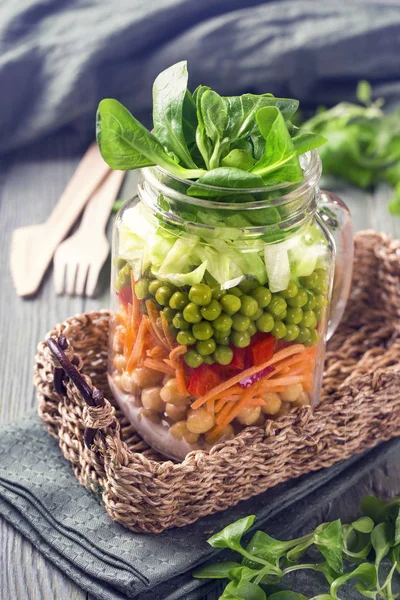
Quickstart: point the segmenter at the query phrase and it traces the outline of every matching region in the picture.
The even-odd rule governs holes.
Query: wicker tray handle
[[[84,440],[86,447],[90,449],[94,442],[95,435],[99,431],[116,425],[115,411],[109,402],[104,398],[104,394],[94,386],[90,386],[77,368],[73,364],[74,355],[72,347],[65,336],[59,336],[57,339],[50,337],[45,342],[53,357],[54,377],[54,387],[57,393],[63,395],[67,395],[67,390],[64,384],[64,376],[68,376],[83,400],[86,404],[84,411],[84,422],[86,426],[84,436]],[[72,360],[66,354],[67,349],[68,350]],[[105,438],[103,435],[103,440],[105,443]]]

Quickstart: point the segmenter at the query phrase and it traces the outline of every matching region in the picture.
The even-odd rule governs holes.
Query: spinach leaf
[[[361,517],[361,518],[355,521],[351,524],[354,529],[359,532],[364,533],[371,533],[374,527],[374,521],[369,517]]]
[[[257,585],[251,582],[246,581],[239,584],[232,582],[226,587],[223,593],[219,598],[219,600],[267,600],[265,592]]]
[[[276,107],[266,107],[258,110],[256,118],[260,131],[266,141],[266,145],[264,154],[256,164],[252,167],[251,172],[260,175],[265,183],[272,183],[285,181],[289,182],[300,181],[303,176],[297,154],[294,148],[293,143],[281,113]]]
[[[257,531],[252,538],[246,548],[249,553],[264,559],[273,564],[276,564],[279,560],[285,554],[287,549],[285,543],[275,539],[262,531]]]
[[[212,146],[211,141],[207,136],[201,108],[202,95],[211,89],[207,86],[198,86],[193,95],[193,99],[196,105],[196,110],[198,125],[197,125],[195,138],[198,149],[208,170],[210,167],[210,160],[212,153]]]
[[[342,551],[343,539],[342,526],[339,518],[338,520],[334,521],[323,526],[319,532],[317,529],[314,535],[314,543],[326,560],[329,566],[337,573],[343,573],[343,562]]]
[[[138,121],[132,115],[121,103],[114,99],[105,99],[100,102],[97,113],[97,141],[103,158],[111,168],[122,170],[134,169],[157,164],[179,177],[194,178],[200,177],[206,172],[201,169],[188,170],[177,164],[166,152],[155,136],[150,132]]]
[[[240,564],[236,562],[231,561],[228,561],[204,566],[193,573],[193,577],[201,579],[220,579],[220,578],[224,579],[229,578],[229,574],[231,570],[238,567],[240,568]]]
[[[207,172],[188,188],[187,192],[190,196],[213,197],[219,197],[223,195],[220,190],[206,190],[197,185],[198,184],[213,186],[221,188],[226,188],[228,194],[232,194],[232,189],[250,189],[263,187],[263,179],[257,174],[230,167],[220,167]]]
[[[155,133],[162,145],[175,154],[183,165],[190,168],[196,168],[196,165],[192,159],[187,146],[184,134],[183,119],[183,107],[187,89],[188,75],[186,61],[182,61],[173,65],[159,74],[155,80],[153,86],[153,120]]]
[[[221,166],[238,168],[247,171],[251,169],[255,162],[255,160],[252,155],[252,154],[247,151],[241,149],[235,148],[228,153],[221,161]]]
[[[268,600],[307,600],[307,598],[303,595],[302,594],[290,591],[280,591],[269,596]]]
[[[230,548],[234,550],[241,549],[241,545],[240,542],[243,535],[253,524],[255,518],[254,514],[239,520],[229,525],[222,530],[211,537],[207,541],[212,547],[221,548]]]
[[[389,553],[392,543],[391,531],[386,523],[380,523],[373,528],[371,535],[371,540],[372,546],[375,552],[375,564],[378,569],[380,563],[385,556]]]
[[[375,568],[372,564],[368,563],[363,563],[352,571],[343,575],[334,580],[330,588],[330,594],[335,600],[338,599],[337,593],[340,588],[347,582],[353,579],[360,580],[368,586],[366,589],[372,590],[377,583],[377,576]]]
[[[222,98],[217,93],[212,90],[207,90],[201,95],[200,106],[200,111],[204,125],[205,132],[206,136],[210,139],[213,144],[213,149],[208,168],[213,169],[219,166],[220,158],[220,154],[223,149],[223,144],[222,140],[228,119],[227,107]]]
[[[183,103],[182,113],[183,131],[187,146],[190,148],[195,144],[196,129],[198,124],[197,119],[196,106],[192,95],[189,90],[186,90]]]
[[[321,135],[317,134],[301,129],[297,128],[293,128],[292,137],[292,141],[295,149],[298,155],[300,155],[322,145],[327,142],[327,138]]]

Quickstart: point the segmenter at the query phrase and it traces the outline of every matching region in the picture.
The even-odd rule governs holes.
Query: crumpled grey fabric
[[[384,95],[390,103],[398,99],[400,88],[398,58],[400,54],[400,8],[396,0],[347,0],[343,2],[317,2],[313,0],[120,0],[113,2],[106,0],[6,0],[0,3],[0,152],[5,152],[52,134],[73,138],[80,152],[94,136],[95,113],[98,102],[105,97],[115,97],[128,106],[138,118],[149,124],[151,120],[151,86],[155,77],[162,69],[179,60],[188,59],[191,89],[200,83],[210,85],[222,94],[258,93],[271,92],[277,95],[299,98],[304,109],[313,109],[320,104],[332,104],[344,99],[353,99],[357,81],[363,77],[370,80],[377,95]]]
[[[208,591],[218,586],[218,581],[204,582],[193,579],[191,574],[198,565],[224,556],[224,551],[213,549],[205,542],[208,537],[229,523],[248,514],[257,514],[255,528],[266,528],[270,534],[286,539],[312,529],[320,522],[342,516],[344,521],[357,516],[359,499],[365,494],[378,491],[381,496],[394,494],[400,478],[399,439],[383,444],[375,449],[329,468],[280,485],[229,510],[206,517],[185,528],[173,529],[158,535],[135,534],[110,520],[104,508],[93,495],[79,484],[72,472],[71,465],[62,457],[57,441],[49,436],[35,413],[30,413],[21,420],[0,428],[0,513],[54,563],[79,585],[100,600],[120,600],[127,598],[138,600],[199,600]],[[307,574],[296,577],[294,584],[299,591],[312,593],[325,589],[321,577]],[[350,592],[346,600],[353,600]]]

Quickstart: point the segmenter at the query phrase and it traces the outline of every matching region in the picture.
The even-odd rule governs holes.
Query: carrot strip
[[[145,304],[150,321],[151,328],[154,335],[161,343],[164,346],[168,348],[168,344],[162,331],[157,324],[157,320],[159,314],[156,307],[152,301],[147,300]]]
[[[128,303],[127,316],[127,322],[125,335],[124,348],[124,356],[128,359],[131,354],[132,350],[135,340],[134,332],[131,326],[132,305]]]
[[[179,345],[171,350],[169,357],[169,361],[175,369],[176,373],[177,387],[179,392],[183,394],[189,394],[186,386],[185,373],[181,360],[182,355],[187,352],[187,346],[183,345]],[[169,326],[167,331],[170,333]]]
[[[303,376],[300,375],[296,376],[288,376],[275,379],[270,379],[262,383],[259,389],[267,390],[273,387],[280,386],[286,386],[294,384],[303,382],[306,378]]]
[[[136,296],[134,288],[135,284],[132,271],[131,272],[131,278],[132,300],[132,311],[131,320],[134,333],[139,326],[141,320],[140,301]]]
[[[224,421],[226,417],[229,413],[232,407],[230,403],[228,402],[226,402],[225,406],[221,409],[219,413],[215,419],[216,424],[218,425],[221,423],[220,422]]]
[[[295,344],[279,351],[269,360],[259,365],[247,369],[212,389],[204,395],[200,397],[193,403],[192,408],[195,409],[200,407],[211,398],[217,397],[227,389],[238,383],[243,379],[247,377],[250,377],[261,371],[267,367],[295,354],[298,354],[304,352],[305,346],[300,344]],[[275,374],[274,370],[270,375]]]
[[[238,393],[237,394],[241,395],[243,391],[243,389],[241,386],[237,385],[234,386],[229,388],[218,394],[216,397],[221,398],[221,399],[227,396],[234,394]]]
[[[137,366],[140,359],[144,351],[144,341],[148,326],[148,319],[145,315],[141,320],[137,334],[135,342],[126,367],[129,374]]]
[[[176,374],[177,386],[179,393],[184,394],[188,394],[188,389],[187,391],[185,376],[184,369],[182,365],[183,364],[178,363],[176,370]]]
[[[207,410],[210,414],[214,414],[215,412],[215,400],[213,399],[211,399],[207,401]]]
[[[146,358],[143,363],[145,367],[165,373],[170,375],[174,373],[174,369],[168,365],[161,361],[155,359],[147,358]]]
[[[230,401],[228,396],[227,398],[223,398],[216,400],[215,405],[215,413],[218,413],[224,407],[226,403]]]
[[[187,350],[187,346],[185,345],[180,345],[172,349],[169,355],[169,359],[172,361],[176,360],[174,359],[184,354],[185,354]]]
[[[160,314],[162,329],[168,345],[170,349],[174,349],[174,339],[171,333],[167,319],[164,313],[162,311]]]
[[[160,346],[155,346],[152,348],[147,350],[147,355],[151,358],[158,358],[165,357],[166,349]]]
[[[313,388],[312,381],[310,382],[306,381],[308,382],[303,382],[303,386],[304,390],[310,393],[312,392]]]

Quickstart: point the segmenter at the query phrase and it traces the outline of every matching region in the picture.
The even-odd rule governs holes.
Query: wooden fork
[[[110,249],[110,245],[105,234],[105,229],[112,207],[122,183],[125,172],[121,171],[111,171],[102,182],[89,201],[84,212],[80,226],[74,234],[63,242],[57,249],[54,255],[54,281],[57,294],[62,294],[65,290],[68,295],[93,296],[100,272],[108,256]]]

